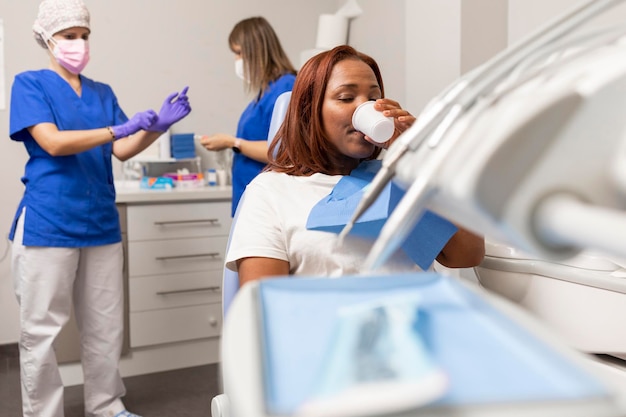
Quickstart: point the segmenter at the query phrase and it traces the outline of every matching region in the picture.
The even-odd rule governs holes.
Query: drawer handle
[[[205,253],[201,254],[185,255],[172,256],[162,257],[156,257],[155,259],[159,261],[163,261],[181,259],[197,258],[201,257],[205,257],[218,258],[220,254],[219,252],[215,252],[213,253]]]
[[[191,220],[169,221],[158,221],[154,222],[155,227],[156,226],[181,225],[190,224],[198,224],[209,223],[212,225],[216,223],[219,223],[219,219],[199,219],[197,220]]]
[[[157,295],[163,296],[175,294],[191,293],[202,292],[206,291],[217,292],[221,290],[221,287],[217,286],[212,286],[210,287],[202,287],[190,289],[165,291],[156,292]]]

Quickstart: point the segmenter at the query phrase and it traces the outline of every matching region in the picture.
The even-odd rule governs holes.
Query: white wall
[[[429,100],[460,76],[460,57],[461,39],[460,34],[461,0],[407,0],[405,20],[406,34],[405,54],[406,64],[406,84],[407,94],[406,108],[416,115],[420,112]]]
[[[430,100],[459,78],[459,76],[480,64],[505,48],[507,43],[507,13],[508,5],[507,0],[421,0],[406,2],[405,26],[406,30],[406,40],[405,44],[407,107],[417,115]]]
[[[589,2],[589,0],[508,0],[509,4],[509,43],[513,44],[519,41],[536,29],[543,27],[550,22],[560,17],[565,13]],[[595,28],[619,24],[623,24],[626,17],[626,4],[614,7],[607,12],[601,14],[578,29],[578,33]]]
[[[461,2],[461,75],[480,65],[507,47],[508,13],[508,0],[473,0]]]
[[[456,80],[462,74],[493,56],[507,46],[513,44],[572,8],[588,2],[588,0],[405,0],[406,11],[404,21],[406,37],[405,44],[406,107],[416,114],[435,96]],[[626,17],[626,4],[613,8],[579,30],[623,22]]]
[[[406,105],[405,58],[405,24],[404,20],[406,0],[381,1],[377,0],[358,0],[359,4],[365,13],[353,21],[350,28],[350,44],[360,51],[372,56],[378,62],[384,81],[385,93],[387,97],[395,99],[404,106]]]

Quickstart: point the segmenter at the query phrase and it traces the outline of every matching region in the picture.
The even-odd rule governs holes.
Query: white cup
[[[227,185],[228,179],[228,174],[225,170],[221,169],[217,169],[216,173],[217,175],[217,185],[219,186],[223,186]]]
[[[393,118],[384,116],[383,113],[374,108],[375,101],[367,101],[358,106],[355,110],[352,117],[352,123],[355,129],[363,133],[375,141],[379,143],[385,142],[391,138],[394,132],[394,122]]]

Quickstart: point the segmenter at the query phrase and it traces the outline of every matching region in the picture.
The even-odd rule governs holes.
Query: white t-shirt
[[[337,246],[338,234],[328,232],[307,230],[306,225],[310,211],[320,200],[327,196],[342,177],[317,174],[308,177],[296,176],[273,172],[262,172],[247,186],[231,231],[230,244],[226,259],[226,266],[230,269],[236,271],[236,260],[248,257],[265,257],[289,261],[290,274],[305,276],[321,276],[336,277],[362,273],[364,261],[374,241],[356,237],[348,236],[341,247]],[[398,250],[377,273],[414,271],[421,269],[403,252]]]

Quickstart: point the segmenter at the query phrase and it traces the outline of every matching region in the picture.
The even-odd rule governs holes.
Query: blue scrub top
[[[12,87],[10,115],[10,136],[12,140],[23,142],[29,156],[22,179],[25,191],[16,213],[10,233],[10,240],[14,237],[16,223],[24,208],[26,208],[23,242],[25,246],[68,247],[96,246],[120,242],[121,237],[118,214],[115,204],[115,193],[111,161],[112,144],[108,143],[77,154],[64,156],[50,156],[31,136],[27,128],[42,123],[53,123],[61,130],[86,130],[119,124],[128,120],[118,103],[110,86],[89,79],[81,75],[82,96],[78,96],[67,82],[55,72],[48,69],[21,73],[16,76]]]
[[[273,110],[276,99],[283,93],[292,90],[295,79],[295,74],[284,74],[274,82],[270,83],[263,95],[258,101],[255,99],[249,104],[242,114],[239,121],[237,130],[236,137],[252,141],[267,140]],[[250,183],[255,176],[259,174],[266,164],[250,158],[242,154],[234,154],[232,170],[232,187],[233,191],[232,202],[232,211],[231,215],[234,216],[238,203],[248,183]]]

